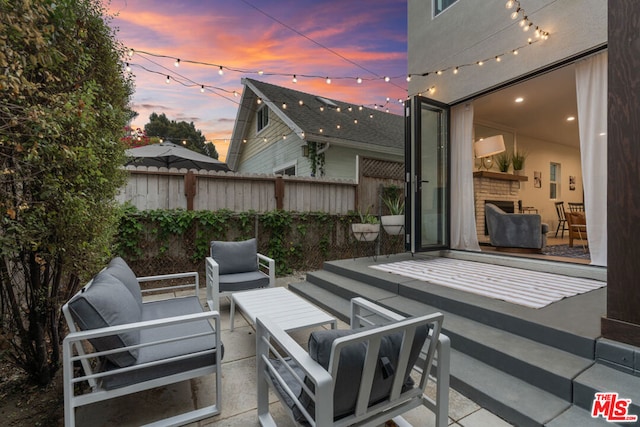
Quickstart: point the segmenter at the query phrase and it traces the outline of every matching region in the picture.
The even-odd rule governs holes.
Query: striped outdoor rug
[[[564,298],[584,293],[606,286],[605,282],[595,280],[578,278],[542,272],[526,270],[510,267],[446,258],[435,258],[427,260],[414,260],[369,266],[375,269],[408,277],[431,283],[517,304],[533,308],[541,308]]]

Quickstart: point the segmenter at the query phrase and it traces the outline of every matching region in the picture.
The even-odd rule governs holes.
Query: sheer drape
[[[477,237],[476,227],[473,179],[473,104],[468,103],[451,108],[451,241],[451,249],[480,250]]]
[[[607,124],[607,51],[588,58],[576,64],[576,85],[580,141],[585,210],[587,222],[587,232],[592,265],[607,266],[607,138],[606,134]]]

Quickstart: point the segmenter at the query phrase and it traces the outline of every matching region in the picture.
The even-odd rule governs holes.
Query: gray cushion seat
[[[257,242],[255,238],[244,241],[236,241],[232,242],[220,241],[211,241],[210,252],[211,256],[219,266],[219,292],[230,292],[247,290],[265,287],[269,286],[269,276],[258,269],[257,254]]]
[[[91,283],[69,301],[69,309],[76,324],[83,330],[93,329],[192,314],[203,312],[202,307],[197,297],[193,296],[142,303],[141,292],[136,277],[123,260],[116,257],[107,268],[94,277]],[[208,333],[209,335],[153,345],[106,355],[103,369],[110,370],[168,359],[177,356],[192,354],[201,351],[215,349],[216,338],[214,329],[207,319],[189,322],[143,329],[91,340],[92,344],[99,352],[175,338],[180,338],[195,334]],[[215,352],[201,356],[187,358],[150,367],[104,377],[101,385],[106,389],[112,389],[193,369],[215,365]],[[220,350],[222,359],[224,351],[223,346]]]
[[[355,343],[346,347],[340,354],[339,365],[335,380],[334,395],[334,421],[354,413],[359,390],[367,347],[365,343]],[[402,341],[402,335],[397,333],[383,337],[378,355],[378,366],[374,377],[369,407],[386,399],[390,393],[394,378],[394,370],[397,365]],[[316,331],[311,334],[308,343],[309,353],[312,359],[319,363],[324,369],[328,371],[333,342],[338,338],[358,333],[371,328],[363,328],[352,330],[330,330]],[[291,375],[284,365],[276,360],[271,361],[283,379],[311,415],[315,414],[315,406],[313,400],[303,391],[301,386]],[[428,326],[417,328],[409,356],[409,366],[415,365],[428,334]],[[271,375],[273,383],[286,404],[293,412],[296,421],[304,425],[309,425],[301,411],[287,395],[275,377]],[[289,359],[288,364],[301,379],[305,376],[304,371]],[[410,377],[408,371],[402,390],[404,392],[414,387],[413,381]],[[305,383],[313,390],[313,384],[305,378]]]

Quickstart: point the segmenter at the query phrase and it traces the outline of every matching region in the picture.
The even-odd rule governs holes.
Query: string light
[[[129,63],[127,61],[126,66],[126,70],[127,72],[131,72],[131,67]]]
[[[169,84],[171,79],[172,78],[168,75],[167,74],[166,80],[166,84]]]
[[[455,67],[453,71],[454,76],[456,73],[457,75],[459,71],[459,67]]]
[[[363,80],[361,79],[363,78],[358,77],[356,80],[357,83],[360,84],[361,84]]]
[[[224,73],[223,67],[221,66],[220,65],[218,72],[218,74],[222,76]]]
[[[205,89],[204,85],[202,85],[201,88],[201,93],[204,93]]]
[[[180,59],[176,59],[174,63],[174,65],[175,67],[179,67],[180,65]]]
[[[385,82],[390,82],[391,79],[387,76],[385,76],[384,79]]]
[[[292,80],[293,83],[297,83],[297,78],[295,74],[294,73]]]
[[[327,84],[331,84],[332,80],[330,79],[332,78],[326,77],[326,82]]]

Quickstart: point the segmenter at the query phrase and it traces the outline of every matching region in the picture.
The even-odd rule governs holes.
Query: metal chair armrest
[[[269,278],[269,287],[275,286],[275,260],[262,254],[258,253],[257,255],[259,266],[267,269]]]

